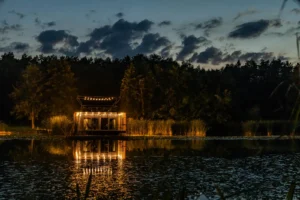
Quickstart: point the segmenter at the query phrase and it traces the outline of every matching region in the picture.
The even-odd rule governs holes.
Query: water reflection
[[[4,184],[0,189],[0,199],[66,199],[76,197],[76,183],[84,193],[89,174],[92,174],[92,184],[90,196],[105,199],[140,199],[144,197],[150,197],[145,199],[153,199],[153,195],[168,187],[175,193],[184,185],[188,187],[188,194],[197,194],[201,191],[211,197],[216,196],[214,184],[221,184],[223,189],[232,193],[248,188],[259,181],[268,188],[270,181],[275,183],[276,187],[268,190],[278,194],[279,199],[286,194],[291,179],[287,179],[284,183],[277,178],[284,174],[287,178],[295,176],[294,166],[290,164],[294,159],[296,152],[300,152],[300,140],[268,140],[264,141],[254,140],[235,140],[231,141],[225,140],[130,140],[125,141],[104,139],[100,140],[12,140],[0,141],[0,185]],[[277,199],[267,194],[263,194],[266,199]],[[283,184],[285,184],[283,189],[277,188]],[[234,158],[236,159],[223,159],[223,157]],[[296,192],[300,198],[300,190]],[[258,189],[254,196],[261,191]]]
[[[91,173],[92,177],[92,186],[91,190],[92,196],[99,196],[100,195],[109,196],[113,186],[116,188],[122,187],[123,193],[121,194],[129,194],[129,189],[125,186],[120,186],[119,184],[126,182],[125,175],[123,167],[123,160],[126,159],[126,141],[114,140],[77,140],[72,142],[72,151],[74,163],[74,167],[71,174],[69,182],[74,189],[77,183],[82,191],[86,190],[85,189],[88,177]]]
[[[104,160],[121,159],[125,159],[126,157],[126,141],[114,140],[76,140],[78,141],[73,141],[73,155],[76,160],[83,160],[81,159],[88,160],[98,160],[102,159]]]
[[[77,170],[75,180],[81,180],[77,173],[81,173],[85,176],[91,174],[97,176],[104,176],[101,178],[110,177],[117,171],[120,171],[122,166],[122,160],[126,158],[126,141],[114,140],[77,140],[72,142],[73,157],[75,160],[75,167]],[[119,164],[113,169],[115,161]],[[107,181],[106,179],[101,181]]]

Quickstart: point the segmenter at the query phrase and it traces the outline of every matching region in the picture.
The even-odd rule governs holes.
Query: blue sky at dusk
[[[188,60],[196,64],[208,68],[215,68],[239,60],[244,61],[250,59],[254,60],[279,58],[293,62],[297,62],[296,39],[295,33],[300,31],[300,5],[292,0],[288,0],[279,20],[277,19],[283,0],[228,0],[224,1],[216,0],[153,0],[149,1],[141,0],[88,0],[84,1],[74,0],[0,0],[0,53],[11,51],[18,55],[25,53],[32,55],[43,54],[49,55],[53,54],[75,56],[91,56],[121,58],[127,55],[132,56],[141,53],[149,55],[155,53],[165,57],[171,57],[179,61]]]

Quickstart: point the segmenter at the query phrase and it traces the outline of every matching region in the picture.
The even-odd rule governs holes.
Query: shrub
[[[3,122],[0,121],[0,131],[7,131],[8,127],[8,125],[7,125]]]
[[[57,115],[59,116],[55,116],[51,117],[47,120],[43,122],[45,128],[50,129],[51,129],[53,134],[57,134],[70,135],[72,130],[72,121],[68,119],[69,118],[63,115]]]

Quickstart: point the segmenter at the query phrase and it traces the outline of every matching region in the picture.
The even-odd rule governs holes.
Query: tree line
[[[298,116],[295,107],[300,100],[298,88],[300,84],[299,66],[291,63],[278,60],[254,62],[250,60],[244,63],[228,64],[220,69],[206,70],[200,67],[196,67],[187,62],[179,63],[169,58],[165,58],[155,55],[148,56],[138,55],[121,59],[112,59],[45,56],[41,55],[33,57],[25,54],[19,59],[14,57],[13,53],[5,53],[0,60],[0,83],[1,105],[0,120],[7,123],[18,124],[23,122],[15,117],[25,117],[23,123],[28,122],[26,118],[41,120],[54,115],[63,115],[72,116],[73,111],[79,108],[75,101],[77,95],[119,96],[121,100],[120,108],[130,116],[136,119],[164,119],[185,120],[202,119],[213,132],[238,130],[240,122],[251,120],[290,120],[292,112]]]

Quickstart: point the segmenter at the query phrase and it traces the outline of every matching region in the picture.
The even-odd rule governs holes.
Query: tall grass
[[[250,137],[248,136],[254,136],[256,133],[258,128],[258,124],[259,125],[257,121],[247,121],[242,123],[242,128],[244,132],[244,136]]]
[[[200,120],[185,121],[163,120],[138,120],[130,118],[128,119],[127,128],[127,134],[131,136],[142,136],[140,135],[147,136],[161,135],[166,136],[181,135],[190,136],[205,136],[207,128],[204,122]]]
[[[242,123],[243,132],[244,136],[263,136],[282,135],[294,135],[297,131],[297,126],[295,126],[295,122],[294,121],[282,120],[262,120],[258,121],[247,121]]]

